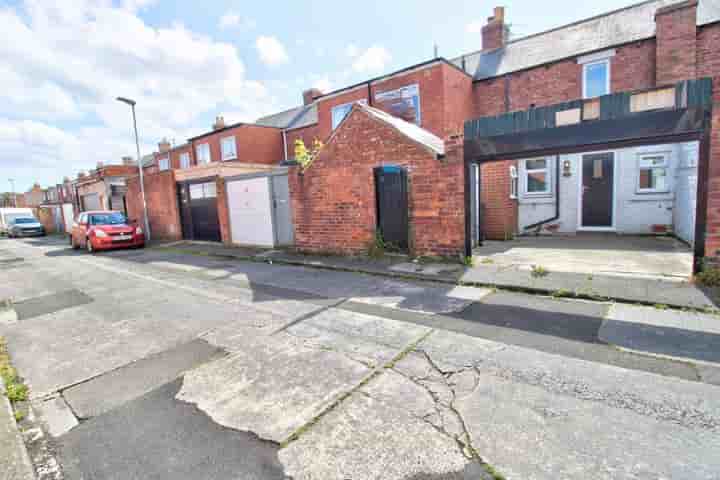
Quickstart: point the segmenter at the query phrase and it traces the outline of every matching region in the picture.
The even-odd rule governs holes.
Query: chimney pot
[[[482,51],[484,52],[494,50],[504,46],[508,35],[508,28],[504,21],[505,11],[504,7],[499,6],[494,8],[493,16],[488,18],[488,21],[486,25],[482,27]]]
[[[171,145],[167,138],[164,137],[158,144],[158,148],[161,154],[162,153],[166,152],[171,149]]]
[[[212,126],[213,130],[217,130],[221,129],[225,127],[225,123],[224,118],[223,116],[217,116],[215,121],[213,125]]]
[[[316,88],[311,88],[303,92],[303,101],[304,105],[308,105],[312,103],[317,98],[323,95],[322,91]]]

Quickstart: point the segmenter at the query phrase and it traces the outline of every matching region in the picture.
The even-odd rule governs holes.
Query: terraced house
[[[437,58],[325,94],[315,89],[303,92],[303,105],[256,121],[273,147],[261,150],[237,146],[233,158],[225,159],[222,146],[201,150],[193,138],[188,149],[192,166],[199,159],[269,165],[287,164],[291,230],[288,242],[300,250],[349,254],[362,253],[381,235],[383,241],[415,255],[469,256],[484,240],[508,240],[528,235],[586,238],[581,232],[601,233],[616,242],[639,235],[672,236],[678,240],[668,250],[681,253],[678,271],[686,276],[701,257],[717,257],[720,244],[720,1],[693,1],[653,0],[530,36],[510,40],[505,8],[496,7],[477,41],[482,49],[449,59]],[[322,140],[326,145],[308,168],[292,164],[294,140]],[[264,221],[253,212],[255,221],[279,222],[271,214],[278,201],[270,201]],[[654,250],[652,240],[641,240],[639,249]],[[240,206],[225,204],[226,216],[243,217],[231,212]],[[236,243],[232,235],[221,235],[223,240]]]

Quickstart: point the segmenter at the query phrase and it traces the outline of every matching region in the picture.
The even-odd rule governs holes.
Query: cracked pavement
[[[508,479],[657,479],[661,478],[716,479],[720,464],[720,388],[707,383],[566,356],[447,330],[442,315],[467,309],[489,292],[377,279],[355,274],[174,255],[151,249],[92,256],[70,252],[65,245],[51,239],[40,241],[1,241],[0,250],[22,259],[0,271],[0,298],[31,304],[19,321],[0,325],[0,334],[7,338],[14,362],[30,386],[38,421],[63,470],[51,478],[374,479],[400,480],[493,479],[493,471]]]

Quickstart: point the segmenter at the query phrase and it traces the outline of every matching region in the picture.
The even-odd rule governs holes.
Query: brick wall
[[[657,10],[655,18],[656,26],[656,42],[657,80],[658,84],[670,84],[684,79],[695,78],[697,73],[696,64],[696,52],[697,34],[696,29],[697,7],[697,1],[693,0],[667,6]]]
[[[314,124],[306,127],[287,131],[286,135],[287,143],[287,158],[290,159],[294,158],[295,154],[294,149],[294,144],[296,139],[301,139],[309,149],[315,139],[320,139],[325,140],[325,137],[320,137],[318,125]]]
[[[174,173],[170,170],[150,175],[144,177],[146,200],[152,240],[159,240],[172,241],[182,239],[182,234]],[[127,178],[127,185],[128,191],[126,197],[128,218],[137,221],[140,226],[144,225],[144,219],[142,201],[140,190],[139,176]]]
[[[304,251],[355,254],[364,254],[375,236],[376,224],[375,190],[373,168],[384,165],[404,166],[408,171],[410,242],[412,253],[419,255],[456,255],[462,252],[464,245],[464,178],[461,156],[452,161],[438,160],[434,154],[389,126],[365,113],[362,109],[355,109],[311,166],[301,175],[298,167],[293,167],[289,176],[297,248]]]
[[[220,228],[221,242],[225,244],[232,244],[232,237],[230,228],[228,203],[225,180],[219,177],[216,179],[217,201],[217,207],[218,219]]]
[[[279,164],[283,159],[282,138],[281,129],[244,124],[239,126],[211,134],[198,139],[192,140],[191,144],[193,152],[198,145],[206,143],[210,145],[211,161],[216,162],[221,161],[221,139],[231,136],[235,137],[238,160],[245,163],[266,164]],[[194,153],[191,161],[195,164],[196,157]]]
[[[517,166],[517,160],[507,160],[488,163],[481,165],[480,170],[482,184],[481,193],[481,210],[483,231],[485,238],[492,240],[509,240],[517,233],[518,217],[518,209],[517,200],[510,198],[510,166]]]
[[[57,207],[40,207],[33,209],[34,213],[39,222],[43,225],[47,233],[55,233],[58,231],[55,219],[55,211]]]

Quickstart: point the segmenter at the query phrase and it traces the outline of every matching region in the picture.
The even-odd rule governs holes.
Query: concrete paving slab
[[[342,354],[327,350],[320,350],[304,346],[302,342],[285,337],[281,340],[271,337],[266,337],[247,344],[243,350],[237,351],[228,357],[205,365],[186,374],[177,399],[194,404],[217,423],[236,430],[255,432],[260,438],[280,443],[320,413],[342,393],[350,390],[369,374],[371,368]]]
[[[93,478],[111,480],[143,479],[172,480],[271,480],[288,480],[277,457],[278,446],[262,441],[252,434],[221,427],[192,405],[174,400],[182,381],[177,380],[107,413],[83,423],[61,438],[61,459],[67,479]]]
[[[689,312],[675,311],[625,305],[613,305],[599,332],[599,338],[606,342],[623,348],[666,356],[710,362],[720,363],[720,316]]]
[[[10,480],[34,480],[35,476],[34,471],[25,447],[23,439],[18,429],[14,416],[12,408],[5,394],[4,384],[0,378],[0,478]]]
[[[33,401],[32,406],[40,420],[45,426],[47,432],[54,437],[58,437],[66,433],[79,424],[78,420],[62,396],[56,395],[49,398]]]
[[[90,380],[64,390],[62,394],[77,416],[82,419],[98,416],[176,379],[186,371],[225,355],[224,351],[201,339],[197,339],[139,360]]]
[[[366,395],[356,393],[324,417],[302,436],[280,452],[280,459],[288,474],[295,480],[326,479],[380,479],[386,480],[429,479],[442,479],[453,480],[486,478],[481,466],[466,458],[455,441],[438,432],[433,426],[403,409]]]
[[[23,320],[59,311],[65,309],[87,304],[93,301],[91,297],[76,289],[70,289],[44,296],[26,300],[22,302],[13,304],[19,320]]]

